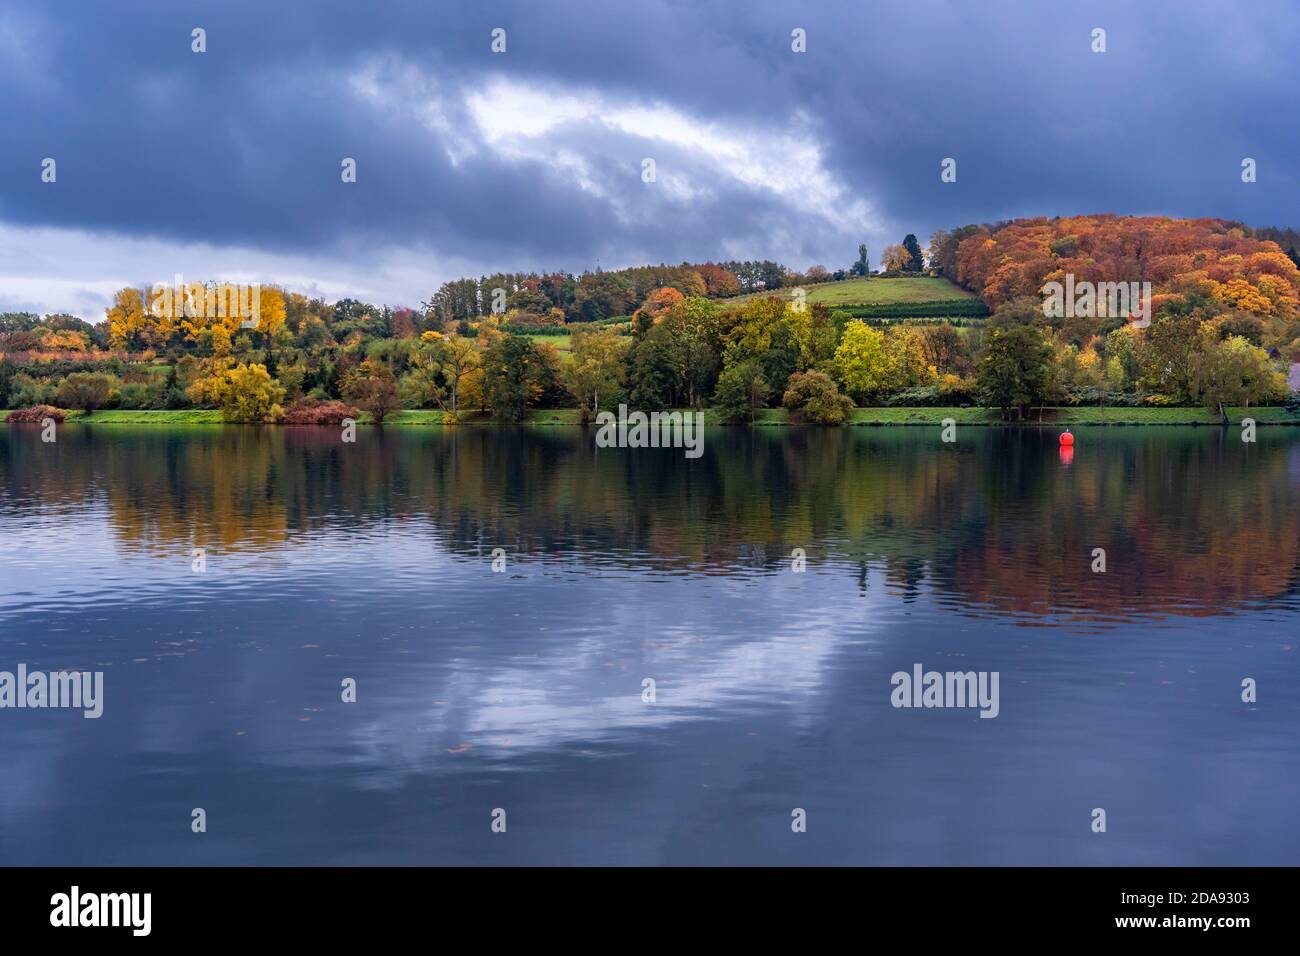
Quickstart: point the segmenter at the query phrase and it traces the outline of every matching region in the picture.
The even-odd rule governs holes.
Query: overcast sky
[[[847,266],[865,241],[876,263],[883,246],[913,231],[925,242],[935,228],[1020,216],[1107,212],[1218,216],[1260,225],[1300,225],[1300,98],[1296,84],[1300,7],[1296,0],[1067,2],[1063,0],[909,0],[901,3],[680,0],[373,0],[158,2],[154,0],[0,2],[0,310],[71,311],[96,322],[115,288],[186,278],[278,282],[307,293],[415,306],[446,279],[495,271],[566,270],[736,258],[775,258],[795,268]],[[943,158],[957,159],[957,183],[939,181]],[[1242,158],[1257,160],[1258,182],[1241,182]],[[357,183],[340,181],[344,156],[357,160]],[[195,27],[206,29],[207,53],[190,50]],[[791,52],[794,28],[806,30],[807,53]],[[491,52],[491,31],[506,30],[506,53]],[[1106,29],[1106,53],[1092,53],[1092,30]],[[45,157],[57,162],[57,182],[40,181]],[[641,181],[645,157],[656,162],[656,182]]]

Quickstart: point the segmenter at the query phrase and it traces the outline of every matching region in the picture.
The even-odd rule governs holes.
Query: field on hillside
[[[917,303],[930,301],[973,298],[972,294],[944,278],[925,277],[890,279],[874,277],[864,278],[856,277],[841,281],[805,286],[808,304],[825,304],[829,306],[852,305]],[[755,296],[749,295],[726,300],[730,302],[744,301]],[[780,289],[776,294],[789,295],[789,289]]]
[[[570,352],[572,348],[571,343],[572,335],[538,335],[534,334],[525,336],[531,339],[537,344],[548,343],[555,347],[562,354]]]

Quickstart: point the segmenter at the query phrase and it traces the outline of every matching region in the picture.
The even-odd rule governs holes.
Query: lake
[[[33,426],[0,429],[0,671],[102,671],[102,717],[71,709],[0,708],[0,865],[464,864],[1294,864],[1300,851],[1300,429],[1261,427],[1254,445],[1218,428],[1079,428],[1072,458],[1058,450],[1056,430],[962,427],[949,445],[935,428],[709,429],[698,460],[677,450],[596,448],[593,429],[363,428],[349,445],[332,428],[64,426],[50,445]],[[895,678],[924,671],[998,675],[998,708],[897,706]]]

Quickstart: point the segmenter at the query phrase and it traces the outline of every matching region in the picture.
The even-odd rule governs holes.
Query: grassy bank
[[[1218,425],[1222,422],[1218,415],[1202,408],[1106,407],[1065,407],[1043,409],[1041,421],[1046,425]],[[1023,422],[1002,422],[997,409],[975,408],[859,408],[854,411],[852,425],[937,425],[949,417],[959,423],[997,426],[1006,424],[1037,425],[1040,419],[1036,412]],[[1232,408],[1227,411],[1234,424],[1248,417],[1260,424],[1300,424],[1300,416],[1281,407],[1250,408]]]
[[[1220,425],[1218,416],[1200,408],[1071,407],[1043,409],[1043,425]],[[1037,411],[1024,422],[1003,422],[995,409],[946,407],[922,408],[856,408],[850,424],[857,426],[939,425],[949,417],[961,424],[998,426],[1012,424],[1035,426],[1040,422]],[[181,425],[222,425],[220,411],[194,409],[166,411],[142,410],[102,410],[90,414],[74,411],[68,413],[68,423],[96,425],[132,424]],[[1300,414],[1278,407],[1228,409],[1234,425],[1249,416],[1259,424],[1281,424],[1300,425]],[[581,423],[577,409],[531,410],[524,424],[535,426],[575,426]],[[443,414],[440,410],[406,410],[391,415],[384,423],[391,426],[441,427]],[[791,423],[786,409],[764,409],[756,422],[761,426],[781,426]],[[496,426],[500,424],[485,412],[464,413],[462,423],[466,427]],[[705,410],[705,423],[718,425],[714,412]],[[369,415],[363,412],[357,421],[362,424],[373,423]]]

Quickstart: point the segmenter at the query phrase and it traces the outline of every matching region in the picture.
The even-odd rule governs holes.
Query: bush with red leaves
[[[280,424],[297,425],[337,425],[347,418],[357,419],[358,409],[336,400],[326,401],[310,398],[302,398],[288,405],[285,410]]]
[[[65,419],[65,413],[59,409],[48,405],[37,405],[26,408],[14,410],[8,413],[5,419],[6,423],[30,423],[41,424],[46,418],[51,419],[57,423],[63,423]]]

